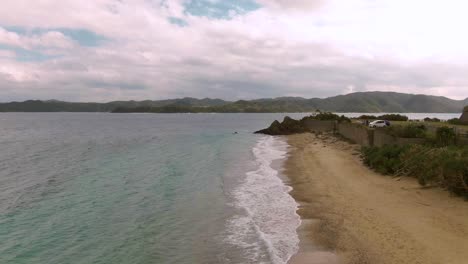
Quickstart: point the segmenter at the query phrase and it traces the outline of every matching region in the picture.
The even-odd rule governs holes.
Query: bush
[[[319,113],[313,116],[304,117],[302,120],[311,119],[325,121],[330,121],[347,122],[351,122],[351,120],[343,115],[340,116],[336,114],[329,112],[317,112]]]
[[[442,127],[437,128],[436,133],[436,144],[440,146],[444,146],[455,145],[456,143],[456,134],[454,129],[446,126]]]
[[[386,114],[378,117],[378,119],[386,120],[391,121],[408,121],[408,117],[403,115],[397,114]]]
[[[397,114],[386,114],[378,116],[370,115],[362,115],[358,117],[358,119],[371,120],[379,120],[377,119],[392,121],[408,121],[408,117],[403,115]]]
[[[408,147],[406,146],[386,145],[381,147],[363,147],[362,151],[364,159],[364,163],[378,172],[384,174],[392,174],[396,173],[401,166],[401,162],[400,155],[405,152]]]
[[[386,128],[390,134],[397,137],[406,138],[426,138],[426,127],[423,125],[410,124],[410,125],[391,126],[387,128]]]
[[[442,168],[441,164],[439,163],[439,159],[434,158],[440,156],[440,151],[436,148],[432,148],[424,146],[419,145],[415,145],[410,148],[400,157],[403,162],[405,171],[407,175],[417,178],[418,182],[423,186],[425,186],[431,182],[437,182],[438,177]]]
[[[441,122],[441,120],[437,118],[431,118],[428,117],[424,118],[424,121],[427,122]]]
[[[380,173],[393,175],[404,176],[404,175],[416,178],[421,185],[425,186],[429,184],[442,187],[457,195],[468,198],[468,147],[463,148],[454,146],[448,147],[435,147],[420,145],[413,145],[409,146],[390,146],[363,148],[362,152],[365,164]]]
[[[453,152],[449,152],[444,161],[444,171],[442,185],[454,194],[468,198],[468,157],[467,152],[455,152],[451,151]]]
[[[449,122],[447,123],[454,125],[468,125],[468,123],[464,122],[463,122],[458,118],[453,118],[446,121]]]
[[[446,188],[453,193],[464,196],[468,198],[468,151],[465,149],[457,148],[453,147],[433,148],[421,146],[414,146],[404,155],[402,155],[402,159],[406,159],[411,162],[411,169],[407,171],[409,175],[416,177],[421,185],[432,184]]]
[[[370,120],[374,120],[378,119],[378,117],[373,115],[362,115],[357,118],[359,119]]]

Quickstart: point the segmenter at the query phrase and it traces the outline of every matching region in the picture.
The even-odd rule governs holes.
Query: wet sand
[[[303,220],[299,233],[301,239],[300,252],[289,261],[293,264],[331,264],[335,263],[354,264],[416,264],[468,264],[468,202],[452,196],[447,192],[438,188],[428,189],[421,188],[415,180],[410,178],[397,179],[372,172],[362,164],[359,154],[360,147],[346,142],[329,135],[300,134],[286,137],[291,147],[288,160],[285,165],[285,173],[290,180],[289,184],[295,189],[290,193],[300,204],[299,214]]]

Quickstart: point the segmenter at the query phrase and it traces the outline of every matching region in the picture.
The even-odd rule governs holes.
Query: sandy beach
[[[359,153],[360,147],[327,135],[300,134],[286,137],[291,147],[288,160],[285,165],[285,173],[288,177],[293,188],[292,195],[300,204],[299,214],[303,220],[299,233],[301,239],[300,252],[289,261],[293,264],[351,263],[360,264],[411,264],[417,263],[426,264],[468,264],[468,202],[452,196],[446,191],[436,188],[421,188],[415,180],[408,178],[394,178],[374,173],[362,164]]]

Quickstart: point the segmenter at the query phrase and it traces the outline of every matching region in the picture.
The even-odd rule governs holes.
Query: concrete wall
[[[468,138],[458,138],[457,140],[457,144],[460,145],[465,146],[463,145],[468,145]]]
[[[457,144],[460,145],[468,145],[468,133],[458,133],[457,136]]]
[[[374,132],[373,146],[380,147],[384,145],[399,145],[401,146],[411,144],[420,144],[424,143],[425,139],[419,138],[403,138],[397,137],[387,134],[387,133],[384,129],[380,129],[376,128]]]
[[[322,132],[335,131],[336,127],[336,121],[331,121],[311,120],[306,120],[304,124],[310,131],[318,132]]]
[[[401,138],[390,135],[383,129],[375,128],[377,129],[370,129],[363,125],[352,123],[338,123],[334,121],[307,120],[305,124],[310,131],[319,132],[329,132],[333,131],[350,140],[362,146],[375,146],[380,147],[384,145],[399,145],[401,146],[411,144],[420,144],[424,143],[425,139],[417,138]],[[458,140],[459,144],[468,144],[468,137]]]
[[[394,144],[401,146],[405,145],[414,144],[423,144],[425,141],[425,139],[421,138],[396,138],[396,142]]]
[[[396,142],[396,138],[388,134],[382,129],[375,129],[374,134],[374,141],[373,139],[374,146],[381,147],[379,146],[387,145],[391,145],[395,143]]]
[[[364,126],[358,124],[346,123],[341,123],[337,125],[337,129],[338,133],[342,135],[344,137],[354,142],[363,146],[372,146],[373,144],[373,130],[371,130]]]

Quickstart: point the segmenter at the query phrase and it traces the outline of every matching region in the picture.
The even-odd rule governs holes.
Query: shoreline
[[[359,153],[360,147],[338,139],[330,135],[299,134],[285,137],[289,145],[288,157],[284,164],[284,175],[288,178],[286,183],[294,189],[289,193],[299,205],[298,213],[301,217],[302,224],[298,230],[300,241],[300,251],[287,263],[294,264],[343,264],[404,263],[463,264],[468,257],[468,203],[457,197],[452,197],[443,190],[422,188],[418,184],[415,179],[407,178],[397,179],[375,173],[362,164]]]

